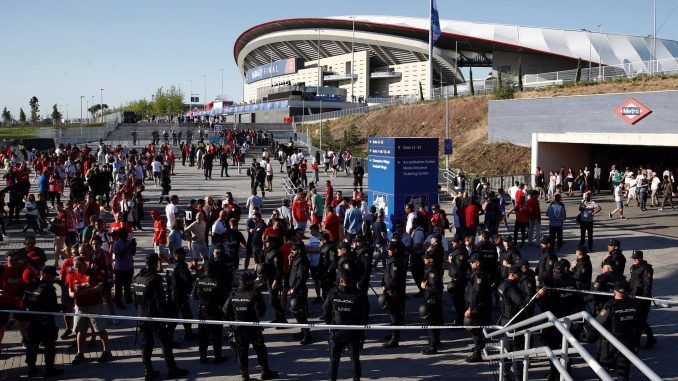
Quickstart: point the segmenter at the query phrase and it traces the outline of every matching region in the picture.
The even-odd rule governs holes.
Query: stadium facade
[[[373,97],[395,97],[422,93],[429,94],[428,62],[428,36],[429,20],[424,18],[377,16],[344,16],[340,17],[283,19],[266,22],[244,31],[234,43],[234,57],[244,82],[243,101],[253,103],[265,100],[279,87],[314,88],[317,94],[331,97],[345,95],[347,101],[364,100]],[[517,73],[520,65],[523,75],[575,69],[579,62],[586,67],[625,65],[634,73],[649,72],[646,62],[655,58],[675,65],[678,49],[678,41],[657,39],[655,55],[652,37],[633,36],[582,30],[569,30],[448,20],[440,20],[442,34],[433,51],[433,86],[451,85],[456,78],[458,84],[466,81],[460,67],[491,67],[491,75],[496,77],[498,72]],[[476,78],[487,75],[476,70]]]

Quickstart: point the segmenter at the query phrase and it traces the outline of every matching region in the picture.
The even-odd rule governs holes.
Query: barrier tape
[[[587,290],[572,289],[552,287],[544,287],[548,290],[560,291],[567,292],[573,292],[577,293],[604,296],[614,296],[614,293],[610,292],[606,292]],[[660,306],[664,307],[668,307],[669,304],[678,304],[678,300],[665,299],[648,297],[641,296],[629,295],[629,297],[634,299],[652,301],[657,302]]]
[[[122,320],[142,322],[153,322],[187,324],[201,324],[244,327],[279,328],[299,328],[315,330],[333,330],[337,329],[342,330],[406,330],[459,329],[498,329],[502,327],[495,325],[480,326],[433,325],[404,325],[400,326],[390,325],[375,325],[371,324],[363,325],[344,325],[317,323],[286,323],[252,322],[192,319],[167,318],[128,316],[97,314],[52,312],[12,310],[6,310],[2,309],[0,313],[22,314],[56,316],[64,316]]]

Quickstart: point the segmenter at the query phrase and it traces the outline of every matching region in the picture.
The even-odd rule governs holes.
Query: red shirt
[[[92,306],[101,303],[102,299],[100,293],[87,293],[80,295],[76,292],[76,286],[81,286],[80,289],[97,287],[97,280],[86,273],[80,273],[76,271],[76,272],[69,274],[67,278],[67,283],[70,291],[76,293],[76,304],[80,306]]]
[[[468,227],[478,226],[479,222],[479,210],[478,206],[474,204],[471,204],[466,206],[464,210],[465,216],[465,226]]]
[[[5,264],[0,270],[0,306],[7,306],[7,308],[11,308],[20,307],[21,301],[21,296],[22,296],[25,284],[22,278],[25,268],[21,265],[14,267],[9,267]]]
[[[166,224],[161,220],[159,219],[154,221],[154,232],[153,243],[159,245],[167,245],[167,233]]]
[[[339,218],[336,214],[332,213],[327,213],[324,224],[325,229],[330,237],[330,240],[334,241],[339,239],[340,235],[340,231],[341,223]]]
[[[537,198],[532,197],[527,201],[527,205],[529,209],[528,213],[530,221],[531,220],[538,220],[541,218],[541,214],[539,202]]]
[[[103,282],[109,285],[113,283],[113,275],[112,260],[109,253],[102,250],[93,252],[89,267],[92,271],[92,273],[96,278],[98,282]]]
[[[304,162],[303,162],[299,164],[300,175],[301,173],[302,175],[307,173],[307,164]]]
[[[75,273],[76,271],[73,258],[72,257],[64,260],[62,263],[60,271],[60,276],[61,280],[65,283],[67,280],[68,275],[72,273]]]
[[[283,266],[284,273],[289,273],[289,266],[290,268],[289,262],[289,258],[293,244],[292,242],[287,242],[280,248],[283,257],[284,263],[284,268]]]
[[[308,205],[304,199],[300,198],[296,198],[293,203],[292,208],[292,213],[295,220],[301,222],[306,222],[308,219]]]

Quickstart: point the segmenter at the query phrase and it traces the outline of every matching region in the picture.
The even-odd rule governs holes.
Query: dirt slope
[[[530,159],[530,148],[506,143],[487,143],[487,120],[488,100],[492,99],[491,94],[472,97],[464,97],[449,100],[450,135],[454,143],[454,151],[450,165],[453,169],[459,168],[470,174],[488,175],[529,173]],[[390,107],[326,122],[323,127],[336,139],[343,139],[345,133],[350,133],[352,124],[359,137],[358,142],[363,151],[367,137],[376,136],[392,137],[407,136],[438,137],[441,141],[441,166],[444,165],[442,141],[445,137],[445,102],[437,101]],[[516,98],[527,98],[643,91],[678,90],[678,76],[668,78],[636,79],[628,81],[618,81],[596,85],[567,86],[536,91],[517,93]],[[317,124],[311,128],[312,135],[317,138],[318,134]]]

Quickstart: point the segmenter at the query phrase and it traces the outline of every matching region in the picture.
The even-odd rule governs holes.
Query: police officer
[[[351,245],[347,242],[341,242],[337,248],[337,261],[336,274],[340,275],[344,275],[354,286],[359,279],[359,270],[357,262],[355,255],[351,249]]]
[[[516,248],[511,235],[506,235],[503,240],[503,248],[504,252],[500,259],[501,263],[500,266],[502,279],[506,279],[508,277],[509,271],[512,267],[519,264],[522,258],[521,252]]]
[[[548,236],[542,236],[540,242],[540,256],[536,271],[536,279],[538,285],[545,285],[545,279],[553,275],[553,271],[554,267],[558,260],[558,258],[554,251],[552,243]]]
[[[438,270],[434,263],[435,251],[428,250],[425,254],[424,259],[424,267],[425,265],[424,276],[421,286],[424,291],[424,302],[420,308],[420,315],[428,325],[443,325],[442,294],[443,290],[442,275]],[[429,332],[429,346],[421,352],[426,355],[436,354],[438,346],[440,345],[440,329],[431,329]]]
[[[653,266],[643,259],[644,253],[638,249],[632,252],[632,264],[630,268],[630,281],[631,293],[635,296],[652,297],[653,272]],[[652,330],[647,321],[651,305],[651,301],[641,300],[636,300],[641,312],[640,317],[642,324],[642,329],[645,333],[647,337],[645,348],[650,350],[657,341],[653,334]]]
[[[491,286],[494,290],[499,286],[501,279],[501,275],[499,271],[498,264],[499,256],[496,247],[492,241],[490,231],[485,230],[480,234],[479,242],[476,248],[476,252],[478,253],[480,261],[480,267],[491,282]]]
[[[606,328],[623,344],[632,351],[636,352],[639,345],[642,325],[641,308],[635,300],[629,298],[630,285],[627,281],[622,280],[615,283],[614,290],[614,298],[606,302],[595,319]],[[611,344],[605,338],[601,336],[599,345],[600,351],[600,364],[617,371],[617,380],[626,381],[629,379],[630,367],[630,361]]]
[[[468,260],[472,270],[465,291],[466,310],[464,313],[464,325],[476,325],[480,326],[489,324],[491,311],[491,285],[487,274],[482,270],[480,256],[476,253]],[[481,353],[485,343],[482,329],[478,328],[469,329],[472,336],[474,345],[472,354],[465,359],[468,362],[478,362],[482,361]]]
[[[448,273],[450,280],[448,284],[448,293],[450,294],[455,311],[456,316],[455,325],[459,326],[463,325],[464,315],[466,308],[464,295],[471,271],[471,268],[468,262],[469,254],[466,248],[462,244],[462,238],[456,235],[452,240],[452,251],[448,257],[449,266]]]
[[[357,234],[353,240],[353,248],[356,258],[359,272],[357,282],[357,288],[367,295],[370,285],[370,279],[372,270],[373,256],[373,247],[368,243],[363,234]]]
[[[405,292],[407,275],[403,255],[399,253],[395,244],[390,244],[387,248],[387,260],[382,279],[382,295],[379,296],[379,303],[383,310],[389,314],[393,325],[400,325],[404,324],[405,314]],[[383,346],[386,348],[395,348],[399,346],[400,331],[394,330],[391,335]]]
[[[583,290],[590,290],[592,281],[592,264],[589,256],[587,250],[587,246],[579,246],[576,251],[576,258],[575,262],[573,266],[573,273],[578,289]]]
[[[219,270],[216,262],[208,262],[205,271],[195,282],[192,293],[194,298],[198,303],[198,318],[202,320],[223,320],[223,315],[221,308],[223,307],[227,295],[226,290],[227,288],[219,276]],[[210,337],[212,342],[214,354],[214,364],[220,364],[226,361],[228,358],[222,355],[222,345],[223,325],[218,325],[198,324],[198,333],[200,360],[203,364],[207,362],[207,349]]]
[[[519,282],[522,270],[520,265],[516,264],[508,269],[507,277],[498,288],[498,292],[500,300],[501,310],[501,317],[500,324],[505,325],[510,322],[515,323],[523,320],[528,317],[524,311],[520,312],[522,308],[526,306],[530,299],[518,282]],[[522,349],[524,345],[524,340],[523,336],[519,336],[509,340],[507,344],[507,351],[512,351],[515,349]],[[510,369],[505,362],[504,371],[504,375],[506,379],[511,379]],[[519,312],[521,314],[516,316]]]
[[[347,273],[340,273],[337,287],[331,290],[323,306],[324,321],[328,324],[345,325],[364,325],[368,323],[369,309],[366,295],[355,287]],[[348,347],[353,368],[353,380],[361,380],[360,351],[364,335],[364,331],[335,329],[330,331],[329,343],[330,347],[330,362],[329,377],[330,381],[336,381],[340,359],[344,349]]]
[[[433,233],[431,237],[429,247],[426,249],[425,256],[430,256],[433,261],[433,265],[438,273],[442,276],[444,270],[445,252],[443,244],[443,236],[437,233]]]
[[[184,319],[192,319],[193,317],[189,302],[190,293],[194,282],[194,278],[185,260],[186,255],[186,251],[182,246],[174,251],[173,256],[174,260],[172,264],[167,267],[165,279],[166,281],[166,291],[170,317],[179,317],[179,311]],[[195,339],[195,334],[192,333],[191,324],[184,323],[184,341],[190,341]],[[167,326],[169,332],[170,338],[173,338],[177,323],[168,323]]]
[[[321,232],[319,236],[321,245],[320,248],[319,272],[321,279],[320,279],[322,295],[323,299],[325,299],[332,288],[336,287],[336,273],[338,257],[337,256],[337,242],[330,240],[330,235],[326,232]]]
[[[594,282],[592,289],[593,291],[606,292],[613,292],[616,283],[622,280],[627,280],[624,276],[614,271],[613,272],[611,261],[608,259],[604,259],[602,266],[602,273],[597,276]],[[600,311],[609,298],[608,296],[603,296],[597,295],[594,297],[595,303],[595,310],[597,314]]]
[[[158,255],[154,253],[147,257],[146,266],[134,277],[132,285],[134,296],[134,302],[137,307],[137,312],[140,317],[154,317],[159,318],[167,316],[168,306],[162,279],[157,271],[159,259]],[[142,359],[145,371],[145,379],[149,381],[159,377],[159,372],[153,369],[151,358],[154,345],[154,335],[158,338],[163,348],[163,353],[168,369],[168,379],[181,378],[187,375],[188,371],[177,367],[174,358],[172,346],[172,340],[164,323],[157,322],[143,321],[138,324],[142,337]]]
[[[264,263],[260,268],[263,276],[265,277],[270,295],[271,304],[275,312],[275,319],[270,322],[274,323],[287,323],[281,301],[281,294],[283,289],[284,259],[282,254],[278,247],[278,239],[269,236],[264,243]]]
[[[290,308],[294,316],[298,323],[304,324],[308,323],[308,302],[307,304],[308,292],[307,283],[310,272],[310,262],[304,249],[303,244],[299,243],[295,243],[291,249],[289,258],[290,264],[290,271],[289,282]],[[312,342],[312,337],[309,329],[304,328],[299,335],[294,337],[301,339],[300,344],[305,345]]]
[[[422,296],[425,291],[421,288],[424,272],[423,256],[425,251],[424,244],[426,235],[422,226],[422,218],[418,216],[414,218],[414,225],[415,227],[412,232],[412,250],[410,256],[410,271],[415,284],[419,290],[418,294],[415,296]]]
[[[585,306],[581,295],[577,293],[559,290],[542,290],[538,291],[540,295],[545,295],[541,304],[541,311],[551,311],[556,317],[560,318],[584,310]],[[570,263],[565,259],[560,259],[553,265],[553,275],[548,277],[543,278],[544,285],[548,288],[555,288],[576,290],[576,282],[570,271]],[[562,336],[555,326],[542,330],[541,338],[545,345],[552,349],[560,348],[562,341]],[[549,381],[559,379],[559,372],[552,363],[548,377]]]
[[[233,286],[233,275],[234,269],[232,261],[229,257],[225,252],[225,248],[222,246],[214,249],[214,259],[213,263],[217,270],[217,276],[224,287],[225,293],[226,296],[230,294],[232,290]]]
[[[622,252],[620,248],[620,244],[619,240],[615,239],[610,239],[608,243],[608,252],[607,256],[602,261],[608,260],[610,262],[613,271],[619,274],[623,274],[625,269],[626,259]]]
[[[46,315],[34,315],[32,314],[28,316],[28,324],[26,330],[26,346],[27,350],[26,357],[26,362],[28,366],[27,374],[29,378],[37,376],[36,360],[40,343],[44,346],[45,366],[44,378],[55,377],[63,372],[55,367],[54,363],[55,357],[55,346],[57,337],[58,329],[56,325],[54,316]],[[24,293],[24,307],[28,311],[60,312],[60,307],[57,302],[56,290],[54,286],[55,278],[57,273],[54,266],[45,266],[41,271],[39,281],[28,284]]]
[[[238,288],[231,293],[222,310],[228,320],[247,322],[257,322],[266,313],[266,306],[262,293],[253,287],[257,275],[253,272],[248,270],[243,272],[240,278]],[[276,378],[278,373],[271,370],[268,364],[267,351],[262,333],[264,329],[259,327],[248,327],[234,326],[232,330],[231,348],[237,355],[243,381],[249,381],[248,354],[249,345],[251,344],[257,356],[258,361],[263,371],[261,375],[262,381]]]

